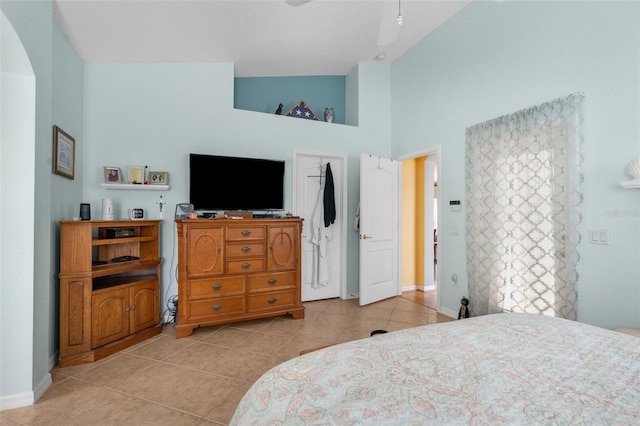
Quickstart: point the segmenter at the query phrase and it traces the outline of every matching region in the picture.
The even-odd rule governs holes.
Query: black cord
[[[175,260],[176,244],[177,225],[174,221],[173,236],[173,243],[171,259],[169,269],[170,272],[169,277],[169,284],[165,291],[165,300],[167,300],[166,307],[163,313],[162,318],[167,318],[163,325],[177,322],[177,303],[178,297],[177,295],[173,295],[167,298],[166,296],[170,291],[173,283],[171,279],[172,274],[171,274]],[[178,265],[175,266],[174,276],[177,283],[178,280]]]
[[[168,318],[163,325],[167,325],[171,323],[175,323],[177,319],[178,301],[178,295],[174,295],[169,297],[167,301],[167,307],[163,314],[163,318]]]

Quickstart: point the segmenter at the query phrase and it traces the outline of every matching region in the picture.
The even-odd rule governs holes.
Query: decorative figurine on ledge
[[[281,115],[282,113],[283,105],[284,104],[280,103],[275,113],[277,115]]]
[[[469,301],[465,296],[461,300],[461,306],[459,312],[458,319],[469,318],[469,316],[470,316],[468,307]]]
[[[334,122],[334,111],[332,107],[327,107],[324,112],[324,116],[325,122],[332,123]]]

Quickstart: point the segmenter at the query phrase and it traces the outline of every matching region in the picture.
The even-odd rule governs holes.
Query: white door
[[[361,306],[401,294],[398,280],[398,208],[399,202],[398,191],[399,161],[363,154],[360,159],[360,239],[359,302]]]
[[[294,214],[303,218],[302,247],[302,301],[308,301],[339,297],[346,297],[346,234],[347,155],[319,153],[294,152],[293,203]],[[332,225],[325,227],[322,214],[323,196],[326,184],[327,164],[330,164],[333,182],[336,218]]]

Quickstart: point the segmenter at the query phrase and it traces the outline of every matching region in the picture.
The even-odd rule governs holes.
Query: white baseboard
[[[402,286],[401,289],[402,292],[409,291],[413,291],[420,290],[423,288],[416,285],[412,285],[414,286]]]
[[[23,392],[11,395],[0,396],[0,411],[33,405],[45,392],[49,388],[52,383],[51,374],[48,372],[32,392]]]
[[[458,315],[458,312],[445,308],[441,308],[439,312],[439,313],[447,316],[454,319],[457,319]]]
[[[52,382],[52,378],[50,373],[47,373],[45,376],[35,388],[33,392],[34,399],[34,403],[40,399],[47,389],[51,386]]]
[[[0,396],[0,411],[28,406],[32,405],[41,398],[46,391],[52,384],[52,378],[50,373],[47,373],[32,392],[24,392],[16,394],[4,396]],[[49,372],[57,365],[58,351],[53,356],[49,358]]]
[[[48,370],[50,371],[54,369],[57,364],[58,357],[59,353],[59,351],[56,351],[49,359],[49,366]]]
[[[423,291],[421,292],[435,291],[436,287],[432,285],[433,286],[422,286],[415,285],[411,286],[403,286],[402,288],[402,292],[409,291]]]
[[[34,404],[34,392],[24,392],[16,394],[3,396],[0,397],[0,411],[28,406]]]

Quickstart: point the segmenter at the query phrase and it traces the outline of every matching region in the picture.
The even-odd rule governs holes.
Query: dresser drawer
[[[247,285],[249,293],[254,292],[281,290],[291,288],[295,288],[296,282],[296,272],[286,272],[284,273],[272,273],[253,275],[247,277]]]
[[[190,300],[194,298],[213,297],[222,297],[236,295],[243,295],[245,291],[245,278],[241,276],[236,277],[228,277],[214,278],[195,280],[190,280],[188,287],[188,296]]]
[[[226,244],[226,254],[227,258],[231,258],[253,256],[264,256],[266,252],[266,247],[265,243],[261,242],[245,242],[247,243],[242,243]]]
[[[231,260],[227,261],[227,273],[231,274],[244,273],[248,273],[261,272],[265,270],[265,266],[266,262],[265,259],[261,259],[245,259]]]
[[[286,292],[267,293],[248,296],[248,306],[249,312],[253,312],[263,310],[267,310],[285,306],[294,305],[295,295],[295,291],[290,291]]]
[[[247,240],[266,239],[266,228],[263,226],[248,226],[244,227],[226,227],[226,241],[236,241]]]
[[[244,296],[236,296],[234,297],[211,299],[189,302],[189,320],[195,320],[203,318],[213,319],[218,316],[241,314],[245,312],[245,300]]]

